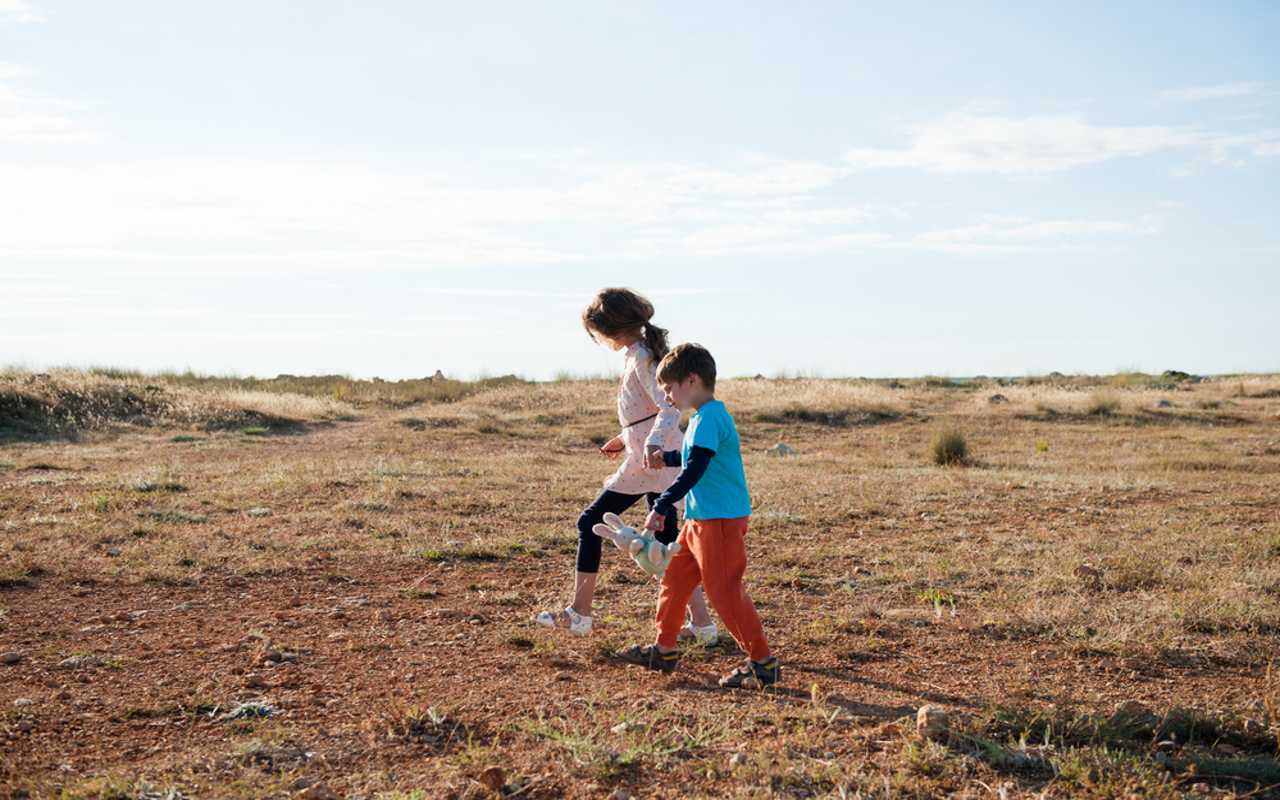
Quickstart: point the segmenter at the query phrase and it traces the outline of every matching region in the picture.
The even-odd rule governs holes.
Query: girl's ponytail
[[[660,362],[669,350],[667,329],[655,325],[647,321],[644,327],[644,342],[652,355],[655,363]]]

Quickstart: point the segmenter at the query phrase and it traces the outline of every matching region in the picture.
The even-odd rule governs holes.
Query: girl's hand
[[[665,516],[659,513],[655,510],[651,510],[645,520],[644,527],[648,531],[660,532],[664,529],[665,523]]]
[[[599,448],[600,452],[606,457],[614,461],[621,453],[625,451],[625,444],[621,436],[621,434],[612,438]]]
[[[646,445],[645,452],[644,466],[650,469],[662,469],[665,465],[663,461],[661,448],[655,445]]]

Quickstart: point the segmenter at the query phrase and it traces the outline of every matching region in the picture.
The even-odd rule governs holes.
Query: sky
[[[1280,369],[1280,3],[1255,3],[449,2],[0,0],[0,365],[129,367],[253,375],[343,373],[358,377],[596,374],[617,372],[621,358],[586,337],[579,312],[601,286],[629,286],[650,297],[673,340],[704,343],[725,375],[910,376],[1184,370],[1203,374]]]

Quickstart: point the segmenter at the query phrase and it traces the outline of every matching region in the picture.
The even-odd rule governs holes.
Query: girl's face
[[[619,351],[629,346],[633,343],[639,340],[639,336],[633,333],[627,333],[619,334],[615,337],[608,336],[596,330],[594,337],[598,342],[608,347],[614,351]]]

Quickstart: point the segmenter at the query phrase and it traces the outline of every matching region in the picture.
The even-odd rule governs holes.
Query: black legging
[[[594,525],[601,523],[606,513],[620,514],[628,509],[639,499],[645,498],[647,508],[651,507],[660,495],[657,491],[644,494],[628,494],[605,490],[581,513],[577,522],[578,534],[577,571],[584,573],[598,573],[604,540],[593,532]],[[679,534],[676,512],[673,507],[665,517],[663,531],[653,533],[656,539],[665,544],[673,543]],[[635,525],[638,531],[643,525]]]

